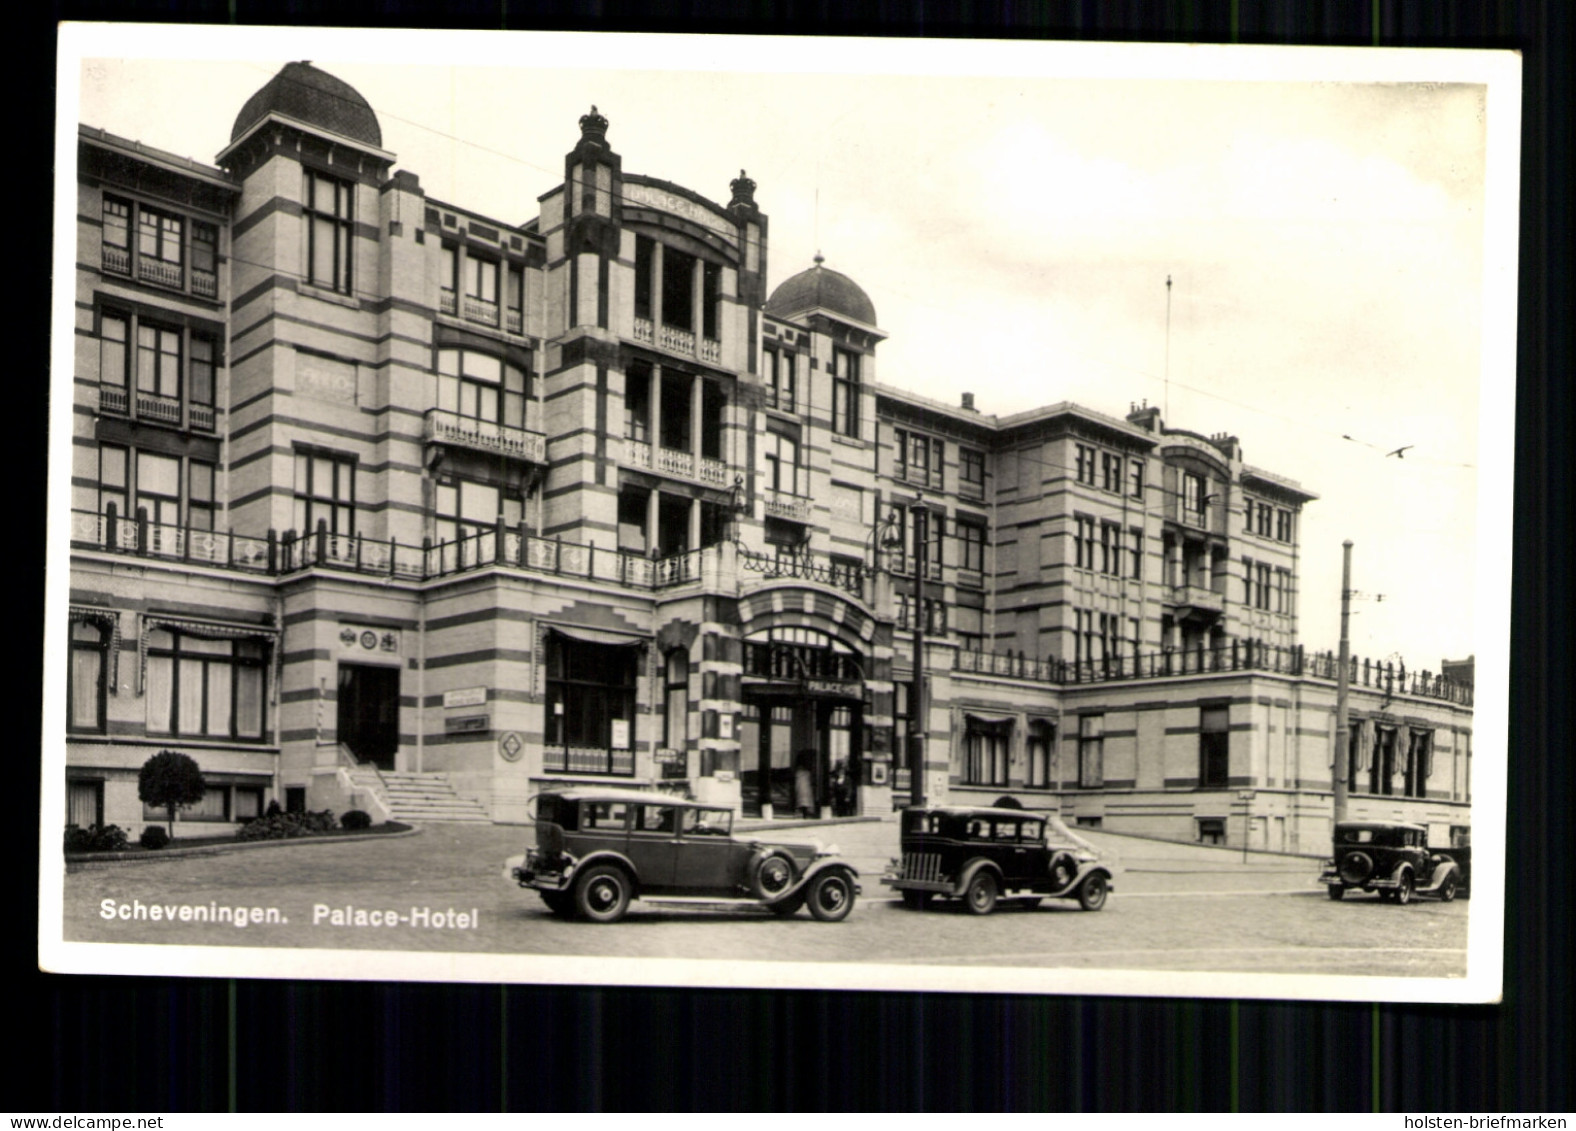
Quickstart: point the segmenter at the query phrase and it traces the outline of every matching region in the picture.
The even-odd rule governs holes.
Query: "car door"
[[[678,827],[676,807],[670,804],[638,804],[633,806],[628,842],[627,855],[636,869],[642,890],[656,892],[670,890],[673,886],[679,846]]]
[[[1019,819],[998,818],[993,821],[993,855],[1001,869],[1004,879],[1004,886],[1010,889],[1024,886],[1039,877],[1032,875],[1032,845],[1025,843],[1021,836],[1022,823]]]
[[[677,851],[673,884],[676,889],[697,894],[737,894],[743,871],[743,857],[749,850],[729,836],[730,811],[683,808],[678,811],[680,835]]]

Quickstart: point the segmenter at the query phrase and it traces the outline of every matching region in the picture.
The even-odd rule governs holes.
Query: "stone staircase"
[[[351,775],[358,785],[377,794],[389,810],[392,819],[402,821],[429,822],[440,821],[487,823],[492,819],[478,801],[461,797],[455,792],[446,775],[440,772],[422,773],[378,770],[363,766],[352,771]]]

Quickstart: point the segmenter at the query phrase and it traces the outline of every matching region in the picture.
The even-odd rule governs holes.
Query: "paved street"
[[[502,860],[526,848],[528,828],[433,824],[411,837],[305,845],[97,868],[65,877],[66,940],[83,941],[410,950],[553,955],[851,962],[1452,977],[1466,974],[1467,903],[1419,902],[1404,908],[1357,897],[1333,904],[1316,884],[1317,860],[1215,849],[1094,833],[1088,837],[1121,861],[1114,895],[1103,912],[1083,913],[1071,901],[1046,901],[1037,911],[1008,906],[981,920],[948,903],[916,913],[891,900],[878,878],[897,848],[897,824],[888,821],[740,832],[765,839],[834,842],[860,871],[864,894],[847,922],[817,923],[804,912],[782,922],[764,913],[678,909],[635,903],[626,921],[606,927],[552,917],[537,896],[502,880]],[[219,909],[245,908],[245,923],[180,921],[180,907]],[[176,920],[104,918],[104,912],[138,904],[175,908]],[[338,918],[354,923],[357,908],[376,926],[335,925]]]

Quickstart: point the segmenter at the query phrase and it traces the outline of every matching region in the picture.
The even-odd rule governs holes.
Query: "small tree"
[[[168,750],[164,750],[149,758],[140,769],[138,782],[139,799],[146,804],[165,806],[168,815],[169,829],[171,837],[177,808],[196,804],[203,799],[206,787],[202,774],[195,760],[185,754]]]

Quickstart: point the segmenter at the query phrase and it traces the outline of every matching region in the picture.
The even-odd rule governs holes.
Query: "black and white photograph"
[[[1501,999],[1513,442],[1520,63],[1512,52],[78,25],[60,30],[39,953],[51,972],[1484,1003]]]

